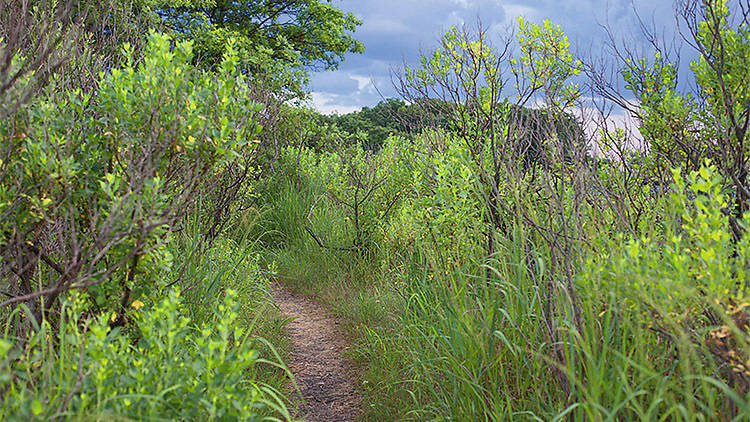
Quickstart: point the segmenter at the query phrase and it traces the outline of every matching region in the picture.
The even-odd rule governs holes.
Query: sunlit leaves
[[[610,257],[602,260],[604,266],[611,266],[612,279],[607,278],[606,285],[614,289],[629,288],[638,293],[641,302],[636,306],[645,306],[683,320],[697,317],[706,301],[743,301],[747,299],[746,259],[750,250],[750,240],[746,237],[737,242],[732,239],[727,220],[723,212],[730,199],[723,190],[721,177],[716,167],[705,162],[698,170],[685,175],[678,169],[673,170],[674,184],[667,206],[662,212],[677,218],[678,224],[673,225],[665,221],[662,237],[643,237],[631,240],[623,246],[622,254],[610,263]]]
[[[518,17],[519,31],[517,38],[520,48],[520,56],[510,60],[511,68],[517,79],[517,86],[522,95],[538,90],[542,90],[547,104],[560,110],[564,110],[573,105],[580,94],[577,84],[569,80],[580,73],[581,62],[573,57],[568,39],[558,24],[554,25],[547,19],[541,26]]]
[[[54,261],[84,260],[88,269],[81,275],[81,266],[67,275],[73,288],[85,283],[96,307],[100,309],[119,306],[119,300],[145,285],[152,285],[154,272],[168,269],[172,259],[164,249],[164,243],[169,241],[169,227],[190,207],[191,195],[204,180],[202,175],[255,147],[254,141],[261,128],[253,122],[260,109],[252,100],[231,39],[217,72],[204,71],[193,64],[193,42],[176,42],[168,36],[152,32],[142,60],[136,60],[133,47],[123,46],[126,65],[102,74],[98,89],[91,95],[78,91],[60,92],[39,99],[23,114],[22,131],[2,139],[17,152],[12,155],[0,189],[0,234],[0,245],[17,242],[38,247],[44,239],[42,227],[64,223],[67,231],[53,233],[65,247],[55,251]],[[34,288],[43,288],[55,283],[58,278],[41,272]]]

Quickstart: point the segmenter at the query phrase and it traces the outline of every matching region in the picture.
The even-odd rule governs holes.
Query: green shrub
[[[261,412],[267,412],[279,406],[274,390],[254,383],[249,375],[260,359],[245,329],[238,327],[239,307],[236,293],[231,289],[226,291],[226,297],[214,307],[212,317],[197,321],[184,316],[182,311],[186,305],[178,292],[174,291],[152,305],[134,302],[133,326],[127,333],[110,329],[108,325],[114,314],[106,313],[97,317],[85,317],[82,311],[86,308],[84,296],[73,292],[65,302],[58,340],[53,342],[54,331],[46,320],[34,336],[25,345],[6,333],[0,343],[2,352],[0,387],[4,392],[0,406],[0,417],[4,420],[46,420],[57,417],[107,420],[112,418],[178,420],[257,420]]]
[[[601,265],[603,287],[610,289],[627,289],[637,293],[637,297],[642,299],[635,306],[655,309],[661,314],[680,318],[686,320],[701,313],[705,303],[717,301],[724,303],[743,303],[747,298],[746,274],[747,270],[748,240],[746,235],[738,241],[732,238],[729,220],[724,212],[729,205],[730,197],[723,191],[721,178],[714,166],[706,165],[684,177],[677,169],[674,174],[675,182],[663,221],[653,235],[622,242],[622,246],[614,249],[612,255],[603,252],[595,260],[600,264],[592,264],[594,268]],[[745,222],[750,215],[745,215]]]
[[[462,267],[473,262],[476,257],[481,255],[484,248],[482,244],[483,211],[481,187],[470,158],[460,140],[450,133],[435,132],[419,135],[415,141],[417,145],[428,142],[428,138],[438,138],[445,145],[444,149],[434,152],[430,156],[413,154],[401,162],[412,162],[412,169],[408,182],[398,181],[396,185],[403,185],[403,200],[398,203],[387,224],[382,224],[384,243],[391,245],[390,253],[406,245],[418,245],[421,249],[442,260],[440,267],[445,270],[458,266]],[[385,152],[390,149],[390,143],[399,141],[391,138],[386,143]]]
[[[17,126],[0,131],[2,145],[0,191],[0,247],[4,251],[0,284],[11,296],[4,304],[26,303],[38,323],[44,314],[54,319],[59,296],[69,289],[84,289],[91,297],[94,310],[125,308],[154,284],[153,271],[170,266],[170,257],[164,246],[185,215],[194,208],[198,194],[207,187],[213,170],[237,158],[241,152],[252,149],[260,128],[253,120],[260,107],[250,99],[250,88],[237,67],[237,57],[230,47],[216,73],[203,71],[191,65],[192,47],[187,41],[174,44],[169,37],[152,32],[143,59],[135,64],[132,49],[125,45],[126,65],[102,75],[98,90],[90,95],[79,91],[54,93],[31,104]]]

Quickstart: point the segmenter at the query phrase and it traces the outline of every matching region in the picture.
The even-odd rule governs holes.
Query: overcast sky
[[[333,5],[342,10],[354,13],[363,23],[354,35],[366,46],[363,54],[348,55],[338,70],[314,73],[311,77],[312,105],[323,113],[347,113],[365,106],[373,106],[381,100],[381,94],[386,98],[396,96],[390,80],[390,70],[405,62],[413,64],[417,62],[420,51],[429,52],[447,28],[453,25],[474,24],[481,18],[483,26],[498,34],[508,25],[516,25],[516,17],[521,15],[528,20],[540,23],[547,19],[561,26],[570,39],[573,49],[585,55],[600,50],[604,34],[600,25],[607,23],[620,35],[626,37],[636,33],[638,21],[633,10],[633,5],[643,20],[669,32],[675,27],[673,0],[369,0],[332,0]]]

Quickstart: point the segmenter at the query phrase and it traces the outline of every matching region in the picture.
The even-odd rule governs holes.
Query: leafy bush
[[[748,243],[746,236],[736,242],[732,237],[729,222],[723,211],[729,204],[730,198],[723,190],[720,176],[715,166],[704,165],[699,170],[690,172],[685,178],[679,170],[675,170],[673,190],[665,207],[666,217],[651,236],[626,241],[621,239],[622,246],[614,248],[612,254],[602,253],[599,262],[605,269],[601,269],[605,287],[631,289],[644,301],[634,305],[653,309],[660,314],[687,320],[700,314],[704,305],[713,301],[740,303],[746,301],[747,289],[746,282]]]
[[[252,100],[251,87],[239,69],[231,43],[220,67],[211,73],[194,67],[192,45],[152,32],[141,60],[128,44],[123,47],[126,64],[100,75],[96,90],[50,91],[13,116],[13,124],[0,126],[0,285],[7,298],[3,300],[0,378],[0,419],[87,419],[252,420],[273,414],[289,419],[281,394],[263,383],[255,364],[266,362],[258,353],[275,353],[267,343],[249,337],[267,289],[267,279],[258,276],[258,263],[246,258],[247,240],[222,238],[211,246],[195,222],[206,218],[205,211],[215,209],[219,178],[238,166],[248,169],[260,129],[255,119],[261,107]],[[221,210],[228,209],[222,196]],[[206,259],[190,259],[195,253]],[[236,185],[250,182],[243,177]]]
[[[124,46],[128,64],[104,76],[94,95],[78,91],[53,93],[50,98],[39,98],[22,116],[17,126],[3,128],[0,191],[0,247],[3,251],[2,284],[11,297],[1,305],[26,303],[38,323],[44,314],[53,319],[60,295],[70,289],[85,289],[95,310],[128,309],[128,305],[153,284],[153,267],[169,266],[170,260],[163,247],[180,221],[193,207],[199,192],[210,180],[211,171],[235,159],[243,151],[251,148],[260,128],[253,120],[260,107],[249,98],[249,87],[237,67],[237,57],[230,48],[216,73],[201,71],[190,64],[193,53],[190,42],[173,43],[168,37],[152,32],[144,58],[136,65],[131,48]]]
[[[403,186],[403,200],[398,203],[387,225],[381,225],[384,235],[384,241],[392,245],[391,252],[406,245],[418,245],[421,249],[433,252],[443,260],[441,267],[445,269],[468,264],[484,250],[481,243],[483,219],[482,196],[480,184],[468,154],[454,134],[438,131],[424,133],[416,137],[415,144],[427,143],[431,139],[437,139],[445,145],[444,149],[435,151],[431,155],[401,152],[406,155],[399,164],[411,163],[412,171],[408,180],[399,184]],[[397,138],[391,138],[386,143],[385,151],[391,151],[391,144],[403,146]]]
[[[86,417],[98,420],[115,418],[189,420],[257,420],[259,413],[280,406],[272,389],[252,383],[253,367],[261,360],[245,330],[237,326],[239,306],[236,293],[230,289],[214,308],[212,316],[202,321],[196,321],[184,316],[182,309],[186,305],[177,290],[150,306],[139,301],[133,302],[135,326],[126,333],[110,329],[108,324],[114,315],[108,312],[97,317],[85,317],[83,311],[86,307],[84,295],[73,293],[65,301],[58,342],[50,339],[56,338],[53,328],[46,320],[24,347],[6,332],[0,343],[3,354],[0,387],[4,392],[0,406],[0,417],[6,420],[45,420],[61,417]]]

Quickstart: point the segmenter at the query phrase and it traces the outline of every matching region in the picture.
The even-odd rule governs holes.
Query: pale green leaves
[[[511,70],[516,77],[520,97],[530,97],[537,91],[541,91],[548,106],[560,110],[564,110],[574,105],[575,100],[580,96],[578,85],[569,80],[580,73],[581,62],[575,58],[570,51],[570,43],[559,25],[554,25],[547,20],[541,25],[525,21],[522,17],[518,17],[519,31],[517,38],[520,48],[520,56],[510,60]]]

